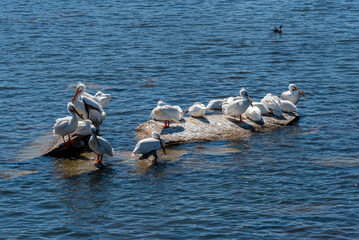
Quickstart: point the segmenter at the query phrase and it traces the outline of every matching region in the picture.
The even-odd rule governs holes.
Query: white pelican
[[[83,96],[85,96],[96,102],[103,108],[104,108],[107,106],[111,99],[111,95],[109,94],[105,94],[100,91],[97,92],[94,96],[86,92],[86,87],[83,83],[79,83],[77,86],[77,90],[80,89],[81,89]]]
[[[295,104],[294,105],[291,101],[287,100],[283,100],[276,96],[273,97],[276,97],[279,102],[280,100],[281,106],[281,108],[283,112],[291,113],[293,112],[297,112],[298,110]]]
[[[91,150],[95,152],[97,155],[97,159],[94,163],[98,165],[94,165],[99,167],[97,168],[102,168],[104,167],[102,163],[103,155],[106,154],[110,156],[112,156],[114,155],[114,151],[111,144],[105,139],[103,137],[99,136],[97,136],[96,129],[95,127],[91,127],[91,136],[89,140],[88,144]]]
[[[178,121],[182,119],[184,114],[182,110],[179,106],[172,106],[168,105],[161,100],[158,103],[157,107],[153,109],[150,115],[151,118],[155,120],[161,120],[165,121],[165,125],[161,127],[165,128],[168,128],[170,124],[170,121]]]
[[[85,85],[83,84],[79,84],[77,88],[76,92],[73,98],[72,97],[72,101],[76,108],[83,117],[85,119],[90,119],[95,126],[98,127],[102,124],[103,120],[106,118],[106,114],[103,110],[99,103],[95,101],[90,97],[89,97],[85,94]]]
[[[238,97],[232,99],[227,100],[227,103],[223,105],[222,104],[223,112],[226,115],[234,116],[236,122],[238,123],[243,122],[242,117],[241,115],[245,112],[251,103],[251,101],[246,90],[243,88],[242,88],[239,93],[240,95],[239,99]],[[236,116],[238,116],[239,114],[240,120],[238,121],[236,120]],[[237,99],[238,100],[235,100],[233,99]]]
[[[254,106],[249,106],[245,112],[245,116],[251,120],[256,122],[260,122],[263,121],[261,110],[258,107]]]
[[[102,93],[101,91],[98,91],[95,95],[94,97],[99,104],[100,104],[102,108],[105,108],[109,103],[111,99],[111,95],[109,94]]]
[[[292,102],[293,104],[297,104],[301,96],[306,97],[304,91],[299,91],[299,89],[293,84],[289,84],[288,89],[289,87],[289,91],[286,91],[282,93],[280,98],[283,100],[287,100]]]
[[[262,115],[265,114],[269,113],[269,111],[266,107],[262,102],[252,102],[253,107],[258,107],[260,110]]]
[[[196,118],[204,117],[206,110],[206,108],[204,104],[197,102],[195,103],[190,108],[185,110],[184,113],[185,115],[188,111],[190,115],[190,116]]]
[[[62,137],[63,140],[65,145],[68,146],[73,143],[73,141],[70,136],[77,128],[78,126],[78,119],[77,115],[81,117],[80,113],[76,110],[75,106],[70,101],[67,105],[67,109],[71,116],[56,119],[56,122],[53,127],[54,129],[53,131],[54,135],[58,135]],[[64,136],[68,135],[68,141],[65,141]]]
[[[276,96],[271,95],[273,94],[268,93],[261,101],[265,107],[269,110],[269,112],[274,114],[275,115],[279,117],[282,116],[283,112],[282,111],[282,105],[279,98]]]
[[[76,130],[72,135],[72,136],[77,135],[86,136],[91,134],[91,122],[92,124],[91,120],[87,119],[86,120],[80,121],[78,122],[78,126]]]
[[[134,150],[132,154],[133,156],[136,154],[142,154],[142,155],[139,159],[139,160],[149,158],[152,154],[155,158],[155,163],[158,157],[157,154],[156,150],[162,149],[164,153],[165,154],[166,154],[165,149],[165,140],[159,136],[161,135],[153,130],[152,134],[152,138],[147,138],[139,141],[136,145]]]
[[[211,100],[206,107],[207,109],[214,110],[222,110],[222,104],[224,101],[224,99],[214,99],[216,100]]]

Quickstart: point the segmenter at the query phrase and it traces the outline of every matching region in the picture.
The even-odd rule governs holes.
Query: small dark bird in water
[[[278,33],[281,34],[282,33],[284,29],[283,26],[280,26],[278,30],[275,26],[274,29],[272,30],[274,33]]]

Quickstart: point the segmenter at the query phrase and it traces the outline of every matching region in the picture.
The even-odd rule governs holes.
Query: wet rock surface
[[[299,119],[299,115],[295,113],[284,113],[280,118],[273,115],[263,115],[263,122],[254,122],[244,117],[243,118],[244,122],[238,124],[233,117],[223,115],[221,111],[214,111],[207,114],[202,118],[186,117],[179,122],[171,122],[170,127],[168,128],[162,128],[163,122],[159,121],[151,120],[139,125],[135,130],[137,138],[140,140],[151,136],[152,131],[157,131],[166,142],[166,145],[176,145],[194,142],[200,142],[213,141],[225,139],[236,139],[254,134],[254,133],[271,131],[284,126],[295,124]]]

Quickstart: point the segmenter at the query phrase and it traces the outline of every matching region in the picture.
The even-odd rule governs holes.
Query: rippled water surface
[[[359,180],[359,131],[358,126],[359,100],[359,4],[355,1],[176,1],[21,1],[4,0],[0,12],[0,110],[2,118],[0,136],[0,222],[2,237],[23,239],[36,238],[74,238],[97,239],[103,238],[208,239],[253,239],[322,238],[359,239]],[[206,103],[211,99],[237,95],[240,88],[245,87],[253,100],[258,101],[268,92],[278,95],[285,90],[290,82],[307,93],[308,99],[302,99],[298,105],[301,118],[298,124],[274,132],[259,134],[234,141],[223,141],[190,144],[169,148],[166,156],[160,155],[158,166],[149,167],[147,161],[135,162],[129,156],[136,143],[134,130],[137,125],[148,120],[151,110],[161,98],[167,103],[187,108],[196,101]],[[68,159],[60,159],[40,156],[48,141],[55,119],[67,115],[66,105],[75,92],[75,87],[79,81],[86,83],[90,94],[100,90],[112,94],[112,100],[106,109],[107,117],[102,127],[102,135],[111,142],[116,152],[114,157],[104,159],[110,169],[100,172],[95,170],[91,162],[94,157],[91,153]],[[282,35],[276,35],[270,31],[275,26],[283,25],[285,30]]]

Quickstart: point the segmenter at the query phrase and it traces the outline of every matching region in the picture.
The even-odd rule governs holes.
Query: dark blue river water
[[[116,239],[295,239],[314,238],[359,239],[359,131],[358,127],[359,101],[359,3],[355,1],[194,1],[82,1],[78,0],[56,1],[16,1],[4,0],[0,9],[0,112],[2,117],[0,136],[0,238],[9,239],[53,238]],[[197,101],[207,104],[209,100],[237,95],[240,88],[245,87],[253,100],[258,101],[267,93],[279,95],[286,90],[289,83],[294,83],[309,96],[298,103],[301,119],[297,125],[232,141],[188,144],[168,149],[168,156],[160,156],[158,167],[150,167],[129,157],[136,143],[134,130],[138,124],[149,120],[149,114],[159,99],[185,109]],[[104,163],[110,165],[110,170],[99,172],[92,169],[93,155],[64,159],[38,156],[46,145],[56,118],[67,116],[66,105],[80,81],[86,83],[91,94],[101,90],[112,95],[112,100],[105,110],[108,115],[102,126],[102,135],[111,142],[116,152],[115,157],[105,157]],[[283,35],[276,35],[270,30],[281,24],[285,29]]]

